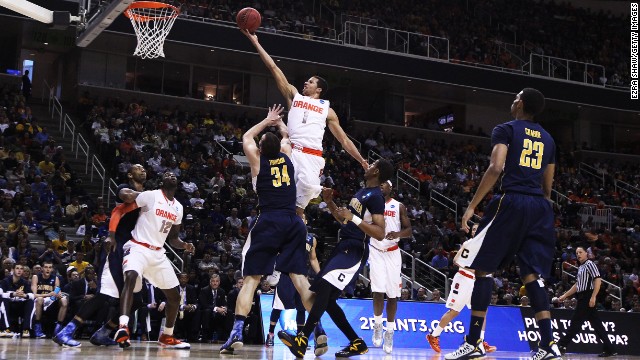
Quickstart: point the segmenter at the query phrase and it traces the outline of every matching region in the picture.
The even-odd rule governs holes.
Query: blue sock
[[[469,332],[466,338],[467,343],[471,344],[475,346],[480,338],[481,333],[484,321],[484,317],[476,316],[472,315],[470,325]]]
[[[551,320],[548,318],[544,319],[542,319],[537,321],[539,328],[539,329],[541,336],[540,345],[545,347],[549,346],[549,345],[552,340],[552,335]]]

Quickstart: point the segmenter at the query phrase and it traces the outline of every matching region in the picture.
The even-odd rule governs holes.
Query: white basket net
[[[178,9],[168,4],[151,2],[134,2],[131,7],[125,10],[125,14],[130,20],[137,36],[137,44],[134,55],[139,56],[144,59],[151,59],[165,56],[163,50],[163,44],[171,29],[179,13]],[[143,3],[151,5],[140,6]]]

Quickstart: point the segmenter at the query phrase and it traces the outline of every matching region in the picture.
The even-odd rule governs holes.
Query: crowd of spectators
[[[244,130],[258,119],[214,113],[198,113],[166,108],[150,110],[143,102],[93,98],[85,93],[78,103],[78,112],[85,120],[82,127],[93,136],[93,141],[112,173],[123,183],[130,165],[140,163],[148,169],[147,189],[155,188],[161,174],[168,169],[175,172],[181,180],[176,198],[185,206],[185,219],[179,237],[196,245],[196,254],[186,260],[185,273],[181,278],[183,286],[188,285],[196,295],[185,302],[177,332],[187,338],[183,329],[202,329],[191,341],[224,339],[231,325],[234,301],[241,284],[239,273],[241,251],[251,222],[256,216],[256,200],[246,168],[232,155],[241,151],[240,139]],[[0,250],[3,256],[4,276],[9,276],[13,262],[27,266],[25,277],[40,273],[43,261],[53,262],[65,284],[77,281],[94,282],[85,276],[87,269],[96,268],[112,205],[84,194],[76,176],[64,161],[63,153],[32,116],[17,90],[4,87],[0,91],[4,111],[0,109],[1,155],[3,203],[0,213],[7,226],[0,229]],[[564,195],[556,204],[558,233],[556,261],[548,284],[550,295],[555,298],[570,286],[570,279],[561,269],[575,272],[567,263],[575,265],[575,246],[586,243],[590,255],[600,267],[603,279],[622,287],[621,293],[605,286],[600,300],[603,307],[612,310],[638,311],[640,215],[638,196],[615,188],[611,179],[604,182],[578,172],[573,154],[561,153],[558,158],[557,190]],[[404,184],[396,184],[396,197],[407,206],[414,236],[400,241],[401,248],[418,259],[452,276],[455,270],[452,260],[456,250],[467,236],[459,230],[455,214],[428,199],[432,189],[453,200],[462,210],[471,198],[488,163],[488,150],[471,142],[459,144],[402,138],[379,130],[357,136],[365,153],[371,150],[394,161],[399,168],[415,177],[421,184],[419,192]],[[359,187],[360,169],[351,165],[350,158],[329,135],[323,145],[327,162],[321,182],[334,190],[334,199],[345,204]],[[495,301],[500,304],[528,304],[514,265],[495,276]],[[321,236],[320,260],[327,238],[332,237],[339,226],[327,211],[322,199],[315,199],[308,208],[310,227]],[[590,162],[602,172],[637,186],[633,165]],[[408,287],[402,291],[402,300],[442,301],[441,289]],[[611,225],[583,217],[577,210],[585,206],[612,210]],[[154,320],[162,317],[162,295],[149,288],[146,297],[149,317]],[[370,297],[370,290],[365,282],[357,281],[348,296]],[[90,294],[74,294],[69,317]],[[208,294],[219,288],[219,299],[201,298],[199,294]],[[141,338],[154,330],[141,323]],[[262,282],[259,292],[272,292],[268,282]],[[43,239],[44,246],[35,246],[34,239]],[[571,307],[571,299],[557,306]],[[160,322],[152,321],[157,331]]]
[[[419,34],[449,39],[449,57],[451,61],[461,61],[520,70],[528,62],[530,53],[572,60],[605,66],[604,74],[598,67],[590,67],[587,71],[591,83],[621,86],[627,85],[630,77],[629,70],[630,47],[626,36],[628,19],[612,13],[574,6],[569,2],[545,1],[527,1],[526,5],[506,0],[468,0],[411,2],[401,1],[323,1],[321,6],[310,8],[300,1],[287,0],[275,2],[243,1],[238,4],[227,1],[177,0],[184,14],[224,21],[235,22],[235,11],[245,6],[251,6],[259,10],[263,16],[262,29],[273,32],[284,31],[334,39],[342,32],[342,22],[348,20]],[[577,81],[584,81],[584,65],[558,64],[558,71]],[[427,54],[428,45],[439,47],[437,41],[423,42],[417,38],[410,41],[412,54]],[[532,72],[541,71],[545,66],[534,62]],[[576,41],[571,34],[581,34],[581,41]],[[446,47],[438,50],[446,52]]]

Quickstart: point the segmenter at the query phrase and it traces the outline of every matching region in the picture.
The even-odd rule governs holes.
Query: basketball
[[[239,28],[245,30],[245,29],[252,33],[260,26],[261,22],[261,16],[259,12],[255,9],[250,7],[246,7],[239,11],[236,18],[236,21]]]

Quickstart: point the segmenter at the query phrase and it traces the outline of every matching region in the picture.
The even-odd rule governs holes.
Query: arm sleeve
[[[500,124],[494,128],[492,134],[491,138],[491,142],[492,148],[498,144],[502,144],[509,145],[511,140],[513,137],[513,129],[509,125],[505,124]]]

